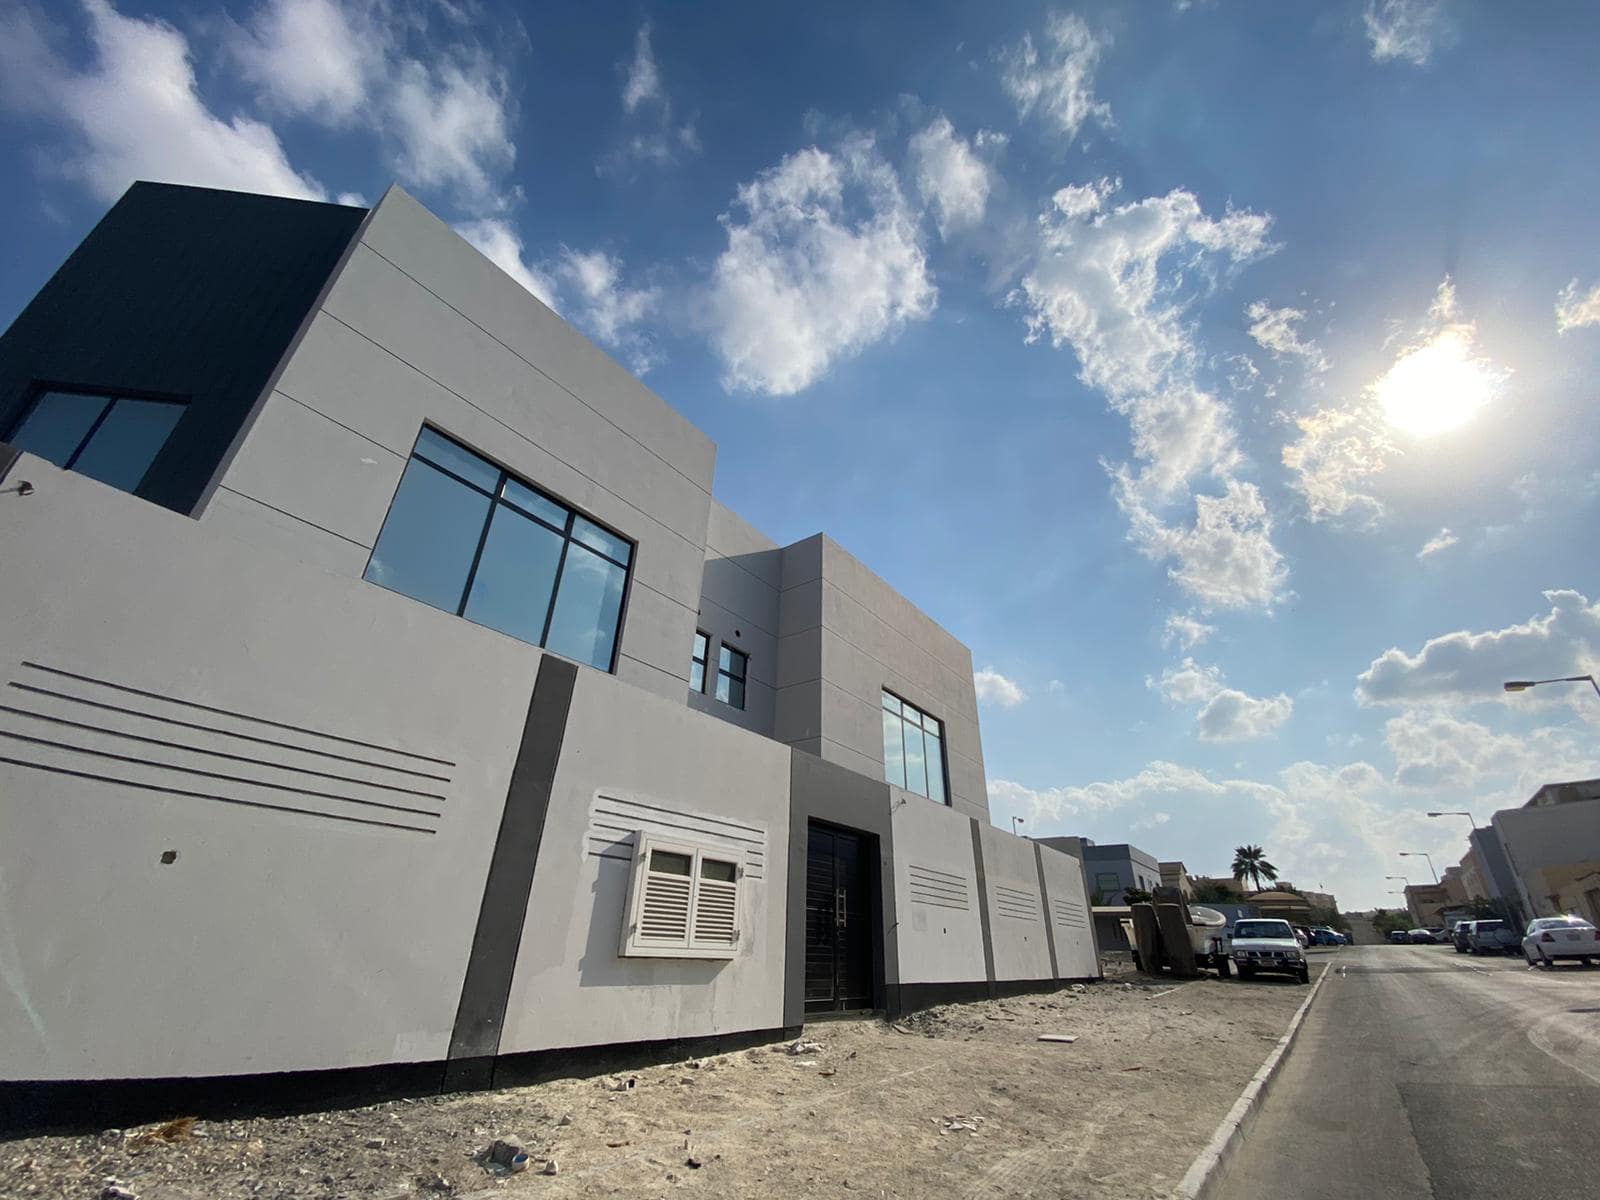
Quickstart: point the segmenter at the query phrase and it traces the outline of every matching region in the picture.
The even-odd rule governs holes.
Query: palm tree
[[[1263,877],[1269,884],[1277,880],[1277,869],[1264,857],[1264,850],[1259,846],[1246,845],[1236,848],[1235,856],[1232,866],[1232,873],[1236,881],[1242,881],[1248,875],[1251,879],[1255,890],[1260,891]]]

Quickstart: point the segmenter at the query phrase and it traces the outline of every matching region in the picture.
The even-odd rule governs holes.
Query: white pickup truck
[[[1290,924],[1286,920],[1242,918],[1235,922],[1232,930],[1231,957],[1241,979],[1248,979],[1259,973],[1292,974],[1302,984],[1309,984],[1309,967],[1303,949]]]

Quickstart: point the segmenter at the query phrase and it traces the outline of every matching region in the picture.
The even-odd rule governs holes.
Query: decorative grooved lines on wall
[[[1057,923],[1068,927],[1082,929],[1088,927],[1087,915],[1082,907],[1072,901],[1058,898],[1052,898],[1051,905]]]
[[[1021,920],[1034,921],[1039,920],[1039,908],[1037,895],[1031,890],[995,883],[994,888],[997,915]]]
[[[34,662],[24,662],[0,694],[0,764],[149,793],[426,835],[437,833],[455,763],[444,759],[224,708]]]
[[[641,831],[670,840],[689,840],[698,844],[723,848],[740,856],[747,878],[764,879],[767,848],[766,828],[716,816],[676,810],[668,804],[641,797],[601,792],[595,795],[585,842],[588,854],[632,863],[636,834]]]
[[[961,875],[915,864],[908,864],[908,879],[910,895],[913,903],[970,912],[970,900],[966,878]]]

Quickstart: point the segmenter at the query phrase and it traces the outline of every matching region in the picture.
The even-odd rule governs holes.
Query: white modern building
[[[793,1029],[811,1014],[1039,989],[1099,973],[1078,861],[990,826],[970,651],[825,535],[779,546],[714,499],[714,442],[399,189],[370,210],[144,183],[129,189],[0,340],[0,1109],[24,1121],[138,1110],[143,1098],[263,1085],[447,1090],[596,1067],[622,1053],[685,1053]]]

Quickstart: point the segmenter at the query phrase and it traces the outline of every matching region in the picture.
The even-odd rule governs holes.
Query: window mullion
[[[99,415],[91,425],[66,462],[64,469],[72,469],[109,416],[111,411],[118,401],[119,397],[110,397]]]
[[[500,504],[499,499],[492,499],[486,517],[456,611],[457,616],[464,615],[489,533]]]
[[[558,602],[564,576],[565,561],[571,543],[570,532],[572,521],[570,514],[567,525],[569,533],[563,541],[555,575],[555,580],[539,644],[542,649],[547,644],[555,607]]]

